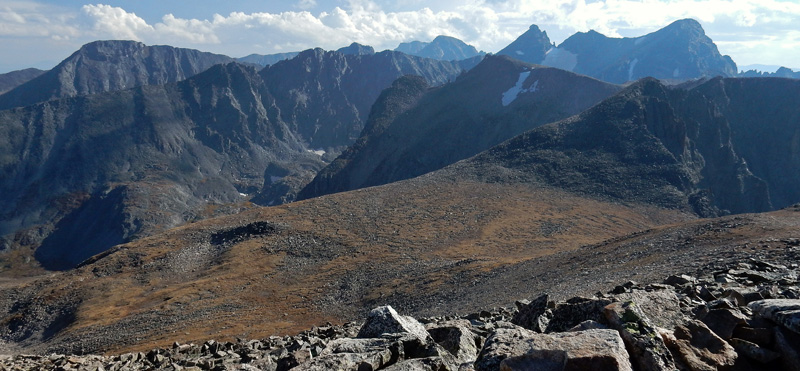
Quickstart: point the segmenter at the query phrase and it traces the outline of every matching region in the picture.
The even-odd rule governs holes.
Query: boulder
[[[672,356],[662,338],[642,311],[632,302],[621,303],[617,302],[605,307],[604,312],[609,324],[619,332],[626,345],[631,352],[631,360],[637,364],[640,369],[647,370],[672,370],[676,367]]]
[[[779,358],[780,354],[769,349],[763,348],[756,344],[745,340],[733,338],[730,342],[738,354],[744,355],[745,356],[760,363],[769,363]]]
[[[779,328],[775,332],[775,350],[781,353],[780,361],[784,370],[791,371],[800,371],[800,336],[787,330]]]
[[[547,326],[546,332],[564,332],[584,321],[589,320],[593,320],[599,322],[604,322],[603,313],[603,308],[612,302],[606,299],[572,298],[568,302],[557,304],[552,313],[552,317]]]
[[[676,328],[674,327],[687,322],[680,309],[680,300],[673,290],[661,290],[648,292],[643,290],[632,290],[631,292],[620,294],[615,296],[617,302],[632,302],[651,320],[653,325],[670,329]]]
[[[734,330],[737,326],[746,324],[748,317],[737,310],[727,308],[710,310],[702,319],[705,324],[720,337],[727,340],[731,338]]]
[[[377,338],[384,334],[401,333],[409,333],[421,339],[429,339],[430,337],[424,326],[412,317],[399,315],[391,306],[381,306],[370,311],[366,320],[362,326],[357,336],[359,338]]]
[[[465,320],[458,320],[456,321],[448,321],[438,324],[429,324],[425,327],[435,342],[452,354],[456,359],[458,363],[471,363],[475,361],[479,350],[478,345],[482,339],[472,331],[470,322]]]
[[[499,370],[503,364],[507,369],[521,369],[527,365],[534,365],[559,367],[563,354],[566,354],[566,360],[561,369],[568,370],[600,369],[605,370],[632,370],[623,342],[616,330],[590,330],[575,332],[542,334],[520,328],[516,329],[499,329],[488,338],[474,365],[476,370]]]
[[[516,302],[518,311],[514,316],[511,321],[513,323],[527,329],[539,332],[544,332],[548,326],[549,319],[544,315],[546,311],[549,298],[549,295],[545,294],[530,302]]]
[[[500,364],[500,371],[518,371],[530,370],[553,371],[561,371],[567,368],[568,355],[566,351],[560,350],[536,350],[522,355],[505,358]]]
[[[800,299],[766,299],[749,303],[748,307],[752,309],[755,314],[779,324],[796,333],[800,334]]]
[[[676,363],[681,364],[687,369],[694,370],[716,370],[722,367],[733,366],[737,358],[737,353],[729,344],[715,334],[702,322],[695,320],[690,320],[684,325],[677,326],[673,333],[661,332],[663,338],[667,346],[677,358]]]
[[[425,358],[421,358],[405,360],[392,365],[382,370],[387,371],[445,371],[452,369],[442,358],[436,357],[429,357]]]

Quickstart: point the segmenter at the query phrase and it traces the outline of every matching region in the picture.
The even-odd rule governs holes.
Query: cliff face
[[[227,56],[167,46],[148,46],[139,42],[114,40],[92,42],[84,46],[51,70],[0,96],[0,109],[26,106],[41,102],[57,99],[132,88],[143,85],[156,85],[183,80],[206,70],[216,64],[232,62],[234,60]]]

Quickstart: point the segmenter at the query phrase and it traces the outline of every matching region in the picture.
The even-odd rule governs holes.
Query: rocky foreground
[[[800,370],[800,292],[797,262],[786,265],[751,260],[697,277],[684,275],[667,277],[661,284],[641,285],[631,281],[589,298],[576,297],[563,302],[552,302],[546,294],[531,301],[518,301],[515,309],[501,308],[463,316],[416,319],[400,315],[388,305],[372,310],[363,324],[326,325],[292,336],[230,342],[207,341],[203,345],[174,343],[171,348],[109,356],[93,355],[21,355],[0,357],[0,369],[5,370],[290,370],[499,370],[721,370]]]

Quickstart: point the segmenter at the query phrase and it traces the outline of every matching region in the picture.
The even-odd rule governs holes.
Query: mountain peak
[[[528,30],[517,38],[516,40],[500,51],[496,54],[503,55],[507,55],[526,62],[536,64],[541,64],[544,60],[547,52],[552,47],[551,42],[546,32],[540,30],[536,24],[530,26]]]
[[[343,47],[337,50],[337,52],[347,55],[371,55],[376,53],[373,47],[366,45],[364,45],[354,42],[347,47]]]
[[[415,41],[407,43],[402,43],[394,50],[412,55],[428,58],[451,61],[468,59],[483,54],[483,52],[479,52],[474,46],[467,44],[458,38],[442,35],[438,35],[434,40],[429,43]]]

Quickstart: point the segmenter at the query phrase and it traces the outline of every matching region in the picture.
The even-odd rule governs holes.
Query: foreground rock
[[[372,309],[363,324],[326,325],[292,336],[230,342],[207,341],[203,344],[175,344],[168,348],[110,356],[88,355],[26,355],[0,356],[0,369],[5,370],[300,370],[591,370],[711,370],[724,369],[747,370],[800,370],[800,334],[798,330],[798,313],[800,309],[800,291],[797,280],[798,265],[784,266],[754,260],[698,277],[672,275],[661,284],[640,285],[631,281],[591,298],[574,298],[556,304],[543,295],[532,301],[519,301],[516,309],[501,308],[468,315],[417,319],[401,315],[388,305]]]

